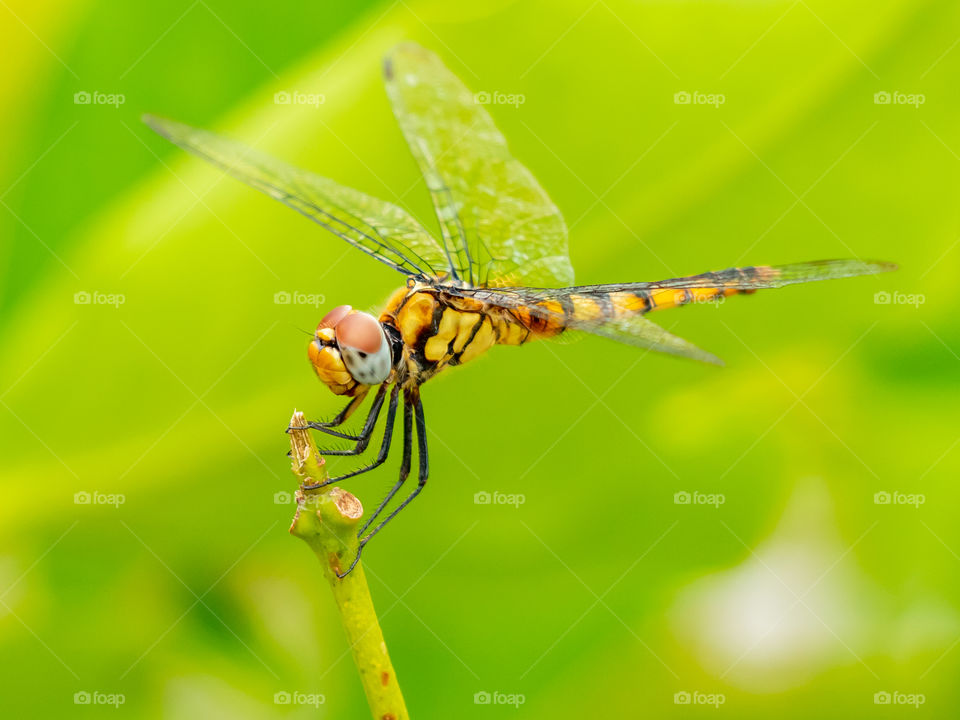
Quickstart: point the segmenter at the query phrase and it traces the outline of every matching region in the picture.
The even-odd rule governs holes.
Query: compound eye
[[[372,315],[361,312],[354,312],[339,322],[335,330],[337,342],[345,365],[350,374],[357,382],[367,385],[377,384],[386,381],[392,369],[390,345],[380,324]]]
[[[370,313],[356,312],[339,319],[335,328],[337,343],[341,348],[348,347],[367,354],[372,354],[377,352],[385,342],[383,331],[378,321]]]
[[[352,307],[348,305],[342,305],[336,307],[330,311],[323,317],[318,326],[318,330],[326,328],[334,328],[352,311]]]

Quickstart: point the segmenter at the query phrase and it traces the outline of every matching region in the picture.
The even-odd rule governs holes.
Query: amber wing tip
[[[859,260],[854,262],[859,264],[861,270],[861,274],[877,274],[895,271],[899,269],[898,263],[876,260]]]
[[[722,368],[726,367],[726,363],[722,359],[711,353],[705,353],[703,357],[699,358],[703,362],[710,365],[717,367]]]

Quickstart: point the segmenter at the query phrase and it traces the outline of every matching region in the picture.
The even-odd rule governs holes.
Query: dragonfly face
[[[367,391],[369,387],[386,381],[392,370],[392,359],[391,344],[381,324],[370,314],[354,310],[351,306],[343,305],[332,309],[318,325],[314,340],[309,344],[308,355],[318,377],[337,395],[357,396]]]
[[[419,386],[444,368],[461,365],[495,345],[518,345],[575,329],[649,350],[721,365],[719,358],[664,330],[646,317],[653,310],[718,301],[733,295],[799,283],[877,273],[896,269],[894,264],[861,260],[831,260],[776,266],[739,267],[658,281],[576,285],[568,253],[567,228],[560,212],[530,172],[512,154],[485,107],[437,57],[419,46],[404,43],[393,50],[384,63],[385,86],[395,115],[432,196],[441,234],[433,233],[402,208],[257,152],[224,136],[150,116],[144,120],[160,134],[240,180],[282,202],[361,251],[406,276],[406,287],[396,292],[379,320],[345,305],[335,308],[320,322],[308,353],[317,375],[336,394],[351,397],[347,407],[329,422],[310,422],[309,427],[356,444],[349,450],[321,450],[327,455],[358,455],[367,449],[382,409],[387,417],[378,457],[366,466],[324,483],[340,482],[382,465],[388,455],[402,391],[402,456],[398,480],[360,528],[360,548],[419,494],[428,479],[427,432]],[[378,386],[362,430],[356,435],[337,430],[363,402],[374,386]],[[386,508],[414,472],[418,483],[392,511]],[[412,465],[415,442],[418,464]]]

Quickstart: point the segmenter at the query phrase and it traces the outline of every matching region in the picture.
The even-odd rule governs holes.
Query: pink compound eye
[[[379,322],[372,315],[362,312],[355,312],[338,321],[335,329],[337,342],[340,347],[352,348],[368,354],[376,353],[380,349],[383,342],[383,332]]]
[[[317,329],[320,330],[326,328],[334,328],[351,312],[352,307],[348,305],[342,305],[334,308],[325,315],[320,322]]]

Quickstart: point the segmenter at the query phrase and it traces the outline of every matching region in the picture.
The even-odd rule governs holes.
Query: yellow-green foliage
[[[856,256],[900,262],[897,274],[784,289],[663,314],[655,319],[728,362],[724,370],[649,355],[599,339],[502,349],[423,388],[432,452],[430,482],[420,499],[367,547],[363,560],[410,712],[416,718],[488,717],[474,693],[524,697],[517,717],[682,717],[684,692],[699,702],[722,693],[724,710],[739,718],[865,717],[875,712],[874,693],[923,694],[928,715],[956,717],[960,623],[958,388],[960,384],[958,177],[960,169],[960,9],[955,2],[590,2],[231,3],[10,3],[0,8],[4,69],[0,87],[0,448],[0,697],[9,717],[69,717],[77,691],[122,696],[128,716],[268,718],[313,710],[275,704],[275,692],[324,697],[325,717],[364,717],[365,701],[328,596],[286,530],[293,511],[284,422],[293,406],[318,420],[340,409],[306,363],[306,334],[332,305],[377,306],[402,279],[292,212],[171,147],[138,122],[145,111],[221,131],[341,182],[405,205],[433,229],[429,200],[381,89],[380,56],[405,38],[435,49],[472,89],[519,100],[489,106],[517,156],[534,172],[566,215],[579,283],[657,279],[730,266]],[[379,471],[346,483],[370,508],[394,481],[398,456]],[[74,105],[77,92],[123,94],[123,105]],[[283,91],[323,95],[317,106],[274,103]],[[325,296],[318,305],[274,303],[283,292]],[[724,96],[723,104],[676,104],[682,92]],[[882,492],[925,497],[922,505],[875,503]],[[875,103],[881,92],[923,97],[923,104]],[[100,293],[97,305],[74,302],[82,292]],[[511,502],[475,504],[482,491]],[[332,474],[354,466],[330,459]]]

